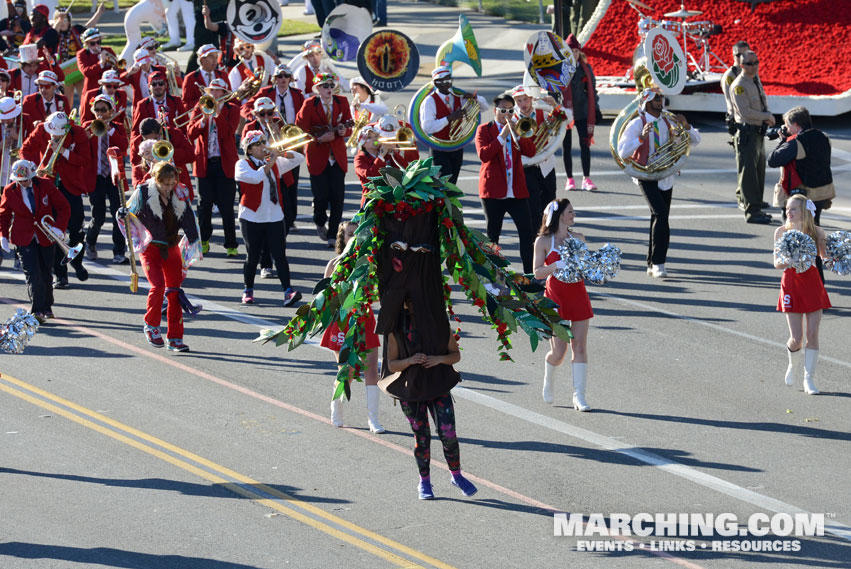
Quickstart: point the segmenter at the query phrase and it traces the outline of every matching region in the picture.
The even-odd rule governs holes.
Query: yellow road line
[[[0,390],[110,437],[228,489],[312,527],[384,559],[397,566],[407,568],[424,567],[411,559],[423,562],[428,566],[444,569],[455,568],[427,555],[327,512],[295,497],[268,486],[181,448],[10,376],[0,373]],[[410,558],[399,555],[390,550],[395,550]],[[305,510],[309,515],[299,511]]]

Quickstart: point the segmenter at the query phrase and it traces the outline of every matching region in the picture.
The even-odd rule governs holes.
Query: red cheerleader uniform
[[[578,321],[586,320],[593,317],[593,310],[583,281],[572,283],[565,283],[551,275],[546,279],[545,296],[558,304],[558,314],[563,320]],[[545,260],[545,265],[549,265],[558,261],[561,257],[555,247],[554,237],[551,237],[551,248]]]
[[[830,308],[831,304],[815,264],[805,272],[799,273],[793,268],[788,268],[782,273],[781,288],[777,305],[777,311],[792,313],[808,313]]]
[[[335,319],[325,331],[320,344],[323,347],[339,352],[343,344],[348,328],[340,329],[338,320]],[[368,310],[368,317],[366,323],[366,345],[367,349],[374,349],[380,347],[380,341],[378,336],[375,331],[376,322],[371,307]]]

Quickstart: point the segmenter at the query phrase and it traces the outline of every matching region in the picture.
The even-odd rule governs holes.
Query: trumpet
[[[416,147],[413,130],[408,127],[402,127],[397,129],[395,137],[382,137],[376,140],[376,145],[395,145],[401,149],[412,149]]]
[[[71,130],[77,114],[77,109],[75,108],[68,117],[69,121],[64,134],[59,139],[56,145],[56,150],[50,152],[55,146],[51,143],[43,156],[36,171],[36,175],[40,177],[54,175],[54,167],[66,139]],[[50,157],[45,164],[45,158],[49,153]]]
[[[533,136],[537,125],[534,119],[530,117],[523,117],[516,120],[509,119],[507,122],[510,134],[514,144],[519,147],[519,139]]]
[[[109,68],[120,70],[124,70],[127,66],[127,62],[123,59],[118,59],[116,55],[111,52],[105,50],[100,52],[100,57],[103,61],[105,65]]]
[[[477,99],[475,98],[465,99],[462,107],[463,115],[460,119],[456,120],[450,127],[449,135],[451,140],[456,140],[461,138],[465,138],[478,127],[479,121],[480,106]]]
[[[296,125],[285,125],[280,133],[284,138],[268,145],[272,148],[279,149],[282,153],[300,148],[315,140],[315,137],[305,132]]]
[[[126,110],[123,108],[117,111],[105,121],[98,119],[94,119],[87,128],[89,138],[93,137],[100,137],[104,135],[108,132],[110,123],[122,113],[126,114]]]
[[[83,248],[82,242],[71,248],[63,239],[58,236],[59,230],[54,226],[55,221],[53,217],[49,215],[45,215],[35,224],[48,239],[57,245],[62,251],[64,256],[61,263],[66,264],[78,256]]]
[[[155,142],[151,150],[153,159],[158,162],[171,162],[174,152],[174,148],[172,144],[165,140],[160,140]]]

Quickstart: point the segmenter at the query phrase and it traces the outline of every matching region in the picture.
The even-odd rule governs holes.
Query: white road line
[[[456,396],[492,409],[609,450],[615,451],[699,485],[766,510],[778,513],[809,513],[808,511],[736,485],[717,477],[605,436],[500,400],[467,388],[457,387],[452,390]],[[681,319],[740,337],[775,347],[783,347],[782,343],[655,307],[649,304],[623,299],[613,294],[594,292],[592,293],[620,302]],[[246,315],[218,304],[190,294],[192,302],[202,302],[208,310],[239,321],[262,328],[272,328],[280,325],[264,319]],[[831,521],[825,521],[825,532],[851,542],[851,526]],[[92,262],[85,262],[91,272],[108,276],[129,283],[129,275]],[[820,359],[846,367],[851,368],[851,363],[826,356],[820,354]],[[24,274],[0,268],[4,272],[11,272],[22,281]],[[313,338],[305,342],[318,347],[319,341]]]

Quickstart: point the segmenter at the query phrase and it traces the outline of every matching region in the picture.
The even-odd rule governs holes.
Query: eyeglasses
[[[272,116],[275,114],[274,111],[257,111],[255,114],[258,116]]]
[[[110,109],[108,108],[100,107],[96,107],[92,110],[96,113],[106,113],[110,111]]]
[[[165,82],[161,81],[153,81],[152,83],[151,81],[151,86],[155,86],[153,87],[160,86],[165,86],[166,84]]]
[[[760,63],[757,61],[752,61],[750,62],[743,62],[743,65],[750,66],[756,66]]]
[[[497,112],[504,114],[508,113],[509,114],[513,114],[515,110],[514,108],[497,108],[496,111]]]

